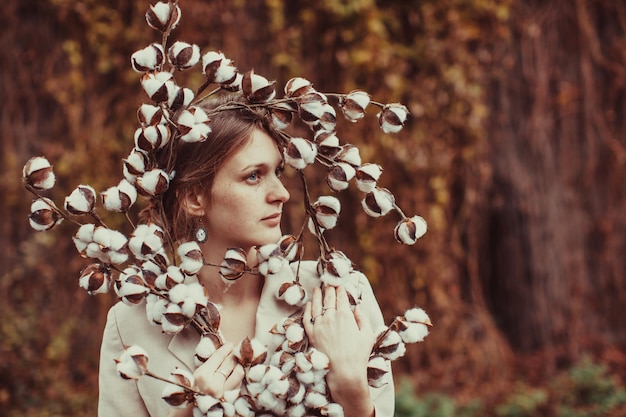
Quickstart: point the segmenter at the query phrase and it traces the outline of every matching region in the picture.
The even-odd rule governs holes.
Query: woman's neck
[[[211,265],[220,265],[225,249],[221,252],[214,247],[210,253],[207,247],[201,248],[205,254],[207,263],[213,264],[204,267],[199,274],[200,281],[209,292],[209,300],[219,306],[221,317],[220,331],[225,340],[236,343],[247,337],[252,339],[255,335],[256,314],[260,300],[264,279],[261,275],[246,273],[237,280],[233,281],[227,281],[219,275],[219,267]],[[249,253],[249,260],[256,260],[256,253],[252,249]],[[209,254],[214,254],[210,258]]]
[[[199,274],[199,280],[209,292],[209,299],[214,303],[226,306],[238,306],[250,302],[258,302],[261,293],[263,282],[263,277],[258,274],[246,273],[237,280],[229,281],[225,280],[219,273],[219,266],[227,249],[204,247],[202,248],[206,262],[210,264],[204,267]],[[256,262],[256,252],[252,248],[248,253],[249,262]]]

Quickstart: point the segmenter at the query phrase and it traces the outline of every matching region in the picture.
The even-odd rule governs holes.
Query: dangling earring
[[[200,219],[194,235],[195,236],[195,240],[199,243],[203,243],[207,241],[208,236],[208,232],[207,231],[204,227],[202,219]]]

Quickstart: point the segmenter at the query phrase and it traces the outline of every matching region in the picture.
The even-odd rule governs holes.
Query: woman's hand
[[[199,367],[194,371],[195,390],[212,396],[220,400],[225,392],[241,387],[244,376],[244,369],[237,361],[233,353],[234,346],[230,343],[226,343],[219,348]],[[191,404],[184,409],[175,409],[170,412],[168,417],[192,417],[193,407]]]
[[[230,343],[226,343],[219,348],[194,372],[195,388],[202,393],[210,395],[218,399],[222,398],[224,392],[232,390],[240,387],[244,376],[244,368],[238,363],[236,358],[233,353],[234,345]]]
[[[327,355],[330,360],[330,369],[326,378],[333,400],[343,406],[345,416],[374,416],[374,408],[370,395],[367,380],[367,366],[370,354],[375,340],[375,336],[367,321],[362,316],[358,306],[352,312],[346,290],[341,287],[325,286],[323,296],[320,288],[315,288],[312,299],[305,307],[303,318],[304,327],[312,345]]]

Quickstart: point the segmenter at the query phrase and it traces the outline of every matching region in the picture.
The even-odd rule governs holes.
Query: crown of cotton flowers
[[[315,270],[321,285],[344,286],[353,305],[361,302],[360,282],[366,278],[343,252],[333,248],[326,242],[325,231],[337,227],[342,205],[334,195],[321,195],[314,202],[309,194],[304,173],[307,167],[316,163],[326,167],[326,183],[333,194],[354,185],[363,195],[360,206],[368,216],[379,217],[395,212],[401,217],[394,230],[395,240],[405,244],[414,244],[426,231],[426,222],[418,215],[408,217],[399,208],[391,191],[377,185],[384,170],[379,164],[362,162],[358,146],[341,142],[337,129],[337,111],[354,124],[364,117],[369,108],[376,106],[378,123],[384,133],[398,133],[408,118],[408,109],[400,103],[383,104],[373,101],[368,93],[358,90],[345,94],[328,94],[317,91],[311,82],[301,77],[292,78],[284,85],[282,97],[277,97],[277,84],[251,70],[243,73],[220,51],[201,52],[199,46],[180,41],[168,43],[171,31],[179,24],[182,14],[177,1],[160,1],[147,8],[146,19],[148,25],[162,34],[160,43],[153,43],[133,53],[130,60],[132,68],[140,74],[140,84],[148,100],[136,110],[139,124],[133,135],[133,148],[123,160],[121,178],[117,184],[100,193],[87,184],[79,184],[59,207],[42,193],[56,185],[53,167],[45,157],[33,157],[23,168],[25,188],[36,195],[29,218],[30,225],[37,231],[50,230],[66,219],[79,226],[72,238],[79,255],[92,261],[80,274],[79,285],[92,295],[113,290],[123,303],[144,307],[149,322],[171,335],[190,325],[202,335],[195,352],[196,364],[201,365],[223,342],[220,330],[220,312],[203,286],[199,284],[197,274],[206,263],[198,242],[175,242],[167,224],[135,223],[128,212],[140,197],[148,198],[154,206],[163,208],[161,200],[175,174],[171,167],[158,165],[156,153],[175,153],[180,143],[204,142],[212,134],[211,117],[215,112],[236,108],[264,108],[279,134],[285,162],[300,174],[304,187],[304,207],[308,229],[317,239],[320,251]],[[257,411],[289,416],[313,415],[342,416],[341,407],[331,401],[324,378],[329,366],[327,357],[308,344],[301,316],[284,319],[271,330],[279,346],[272,353],[255,339],[245,339],[234,349],[238,359],[247,371],[241,391],[214,398],[195,391],[192,374],[175,369],[168,379],[148,371],[148,356],[139,346],[129,347],[116,363],[122,378],[136,378],[146,375],[166,382],[162,398],[175,408],[194,403],[194,416],[253,416]],[[258,264],[254,269],[247,266],[247,254],[240,248],[228,248],[221,265],[214,265],[225,280],[240,279],[245,273],[257,273],[281,283],[275,297],[290,305],[303,306],[310,297],[299,281],[299,265],[303,256],[302,234],[283,236],[278,242],[257,248]],[[406,343],[422,342],[432,324],[424,310],[415,308],[396,318],[391,325],[381,329],[368,366],[368,380],[373,387],[386,383],[387,361],[402,357]],[[108,211],[124,214],[134,230],[128,235],[108,227],[98,213],[98,202]],[[174,74],[199,66],[205,78],[203,83],[194,91],[177,83]],[[204,100],[221,90],[238,94],[243,98],[207,112],[200,106]],[[296,117],[310,128],[310,138],[295,137],[285,132]]]
[[[170,33],[180,22],[181,12],[177,2],[160,1],[149,8],[145,16],[149,26],[163,33],[162,43],[153,43],[133,53],[131,59],[132,68],[141,74],[141,85],[150,101],[139,107],[137,114],[140,125],[134,133],[134,147],[123,161],[123,180],[101,194],[103,206],[110,211],[125,212],[135,203],[138,194],[156,199],[168,189],[169,182],[175,173],[168,167],[158,166],[153,158],[154,152],[168,146],[172,148],[181,142],[200,142],[206,140],[211,131],[210,115],[197,105],[210,94],[201,95],[210,84],[218,87],[213,93],[219,90],[238,92],[245,98],[244,102],[232,102],[232,106],[265,107],[284,140],[284,157],[287,164],[300,171],[315,162],[327,167],[326,181],[330,190],[336,192],[346,189],[352,181],[363,194],[362,209],[371,217],[381,217],[395,210],[401,218],[394,231],[395,239],[405,244],[414,244],[426,231],[426,222],[419,216],[407,217],[396,204],[393,193],[376,185],[384,170],[379,164],[361,162],[358,146],[341,143],[336,131],[337,107],[351,123],[365,117],[367,107],[375,106],[379,108],[377,116],[382,132],[395,133],[401,130],[408,117],[408,109],[400,103],[383,104],[373,101],[368,93],[356,90],[346,94],[327,94],[317,91],[311,82],[301,77],[292,78],[285,84],[283,98],[276,98],[276,83],[252,71],[241,73],[221,51],[211,51],[201,54],[199,46],[180,41],[168,45],[167,41]],[[333,196],[321,196],[318,200],[307,205],[313,233],[319,233],[335,227],[341,208],[339,201]],[[28,188],[38,191],[52,188],[55,179],[51,164],[43,157],[36,157],[27,162],[23,174]],[[96,200],[96,191],[88,185],[80,185],[65,201],[64,207],[70,215],[92,214]],[[38,230],[48,230],[58,223],[63,214],[48,202],[42,200],[33,207],[30,223]],[[198,65],[205,76],[205,81],[196,92],[177,84],[174,74]],[[294,115],[310,127],[312,134],[311,138],[292,137],[283,131],[291,124]]]

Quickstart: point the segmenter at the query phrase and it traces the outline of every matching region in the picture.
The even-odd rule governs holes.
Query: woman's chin
[[[254,240],[254,241],[250,246],[251,248],[263,246],[270,244],[275,244],[279,242],[282,236],[282,233],[279,227],[277,229],[263,235],[258,237],[260,238]]]

